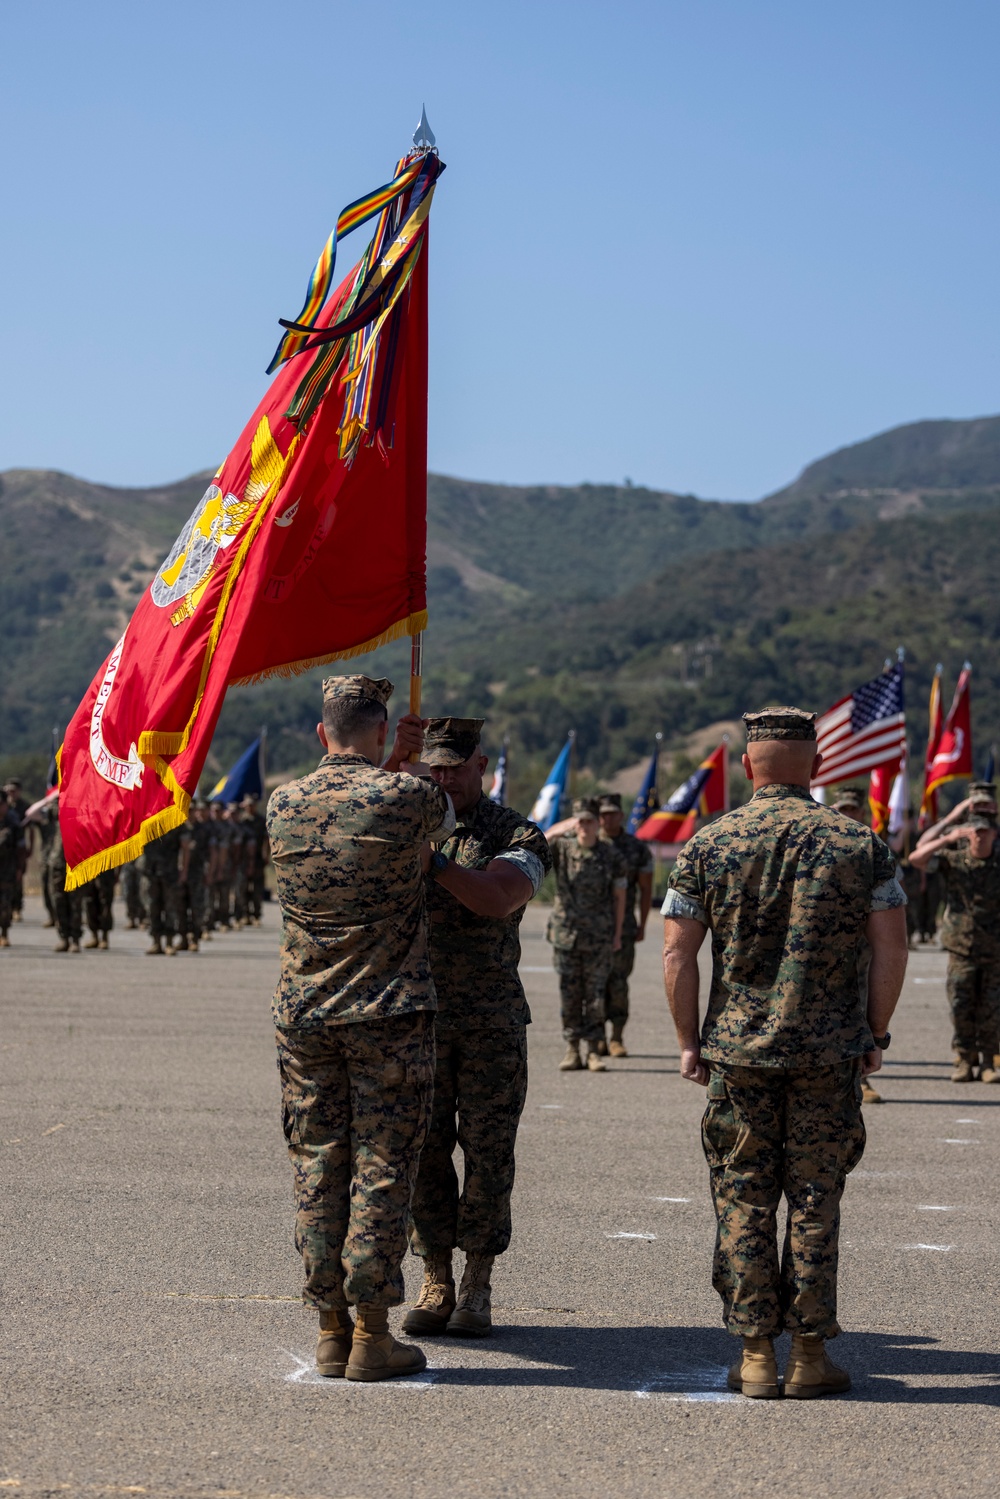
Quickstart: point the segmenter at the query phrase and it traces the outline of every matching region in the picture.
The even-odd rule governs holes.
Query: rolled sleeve
[[[532,887],[532,896],[536,895],[544,879],[545,869],[540,858],[529,850],[521,847],[504,851],[496,856],[497,860],[509,862],[521,871],[530,880]]]
[[[884,880],[873,888],[871,898],[871,912],[894,909],[908,904],[907,897],[894,875],[892,878]]]
[[[661,914],[666,918],[680,918],[698,921],[708,926],[708,918],[704,907],[698,902],[672,888],[668,890],[661,908]]]

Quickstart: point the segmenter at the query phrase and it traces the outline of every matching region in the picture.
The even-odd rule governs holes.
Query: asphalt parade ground
[[[263,928],[218,936],[198,954],[146,958],[146,934],[115,929],[110,951],[57,955],[35,899],[0,957],[0,1152],[4,1181],[0,1492],[18,1494],[209,1496],[213,1499],[491,1499],[495,1496],[867,1496],[977,1496],[994,1492],[1000,1451],[996,1201],[1000,1087],[950,1085],[943,953],[914,952],[886,1066],[877,1083],[887,1102],[867,1109],[868,1148],[844,1195],[840,1338],[832,1350],[855,1380],[849,1396],[810,1402],[751,1401],[725,1391],[725,1371],[739,1344],[724,1332],[709,1277],[714,1225],[699,1137],[702,1092],[681,1081],[659,974],[660,919],[639,951],[627,1058],[602,1073],[561,1074],[557,995],[540,908],[525,917],[523,970],[532,1008],[529,1096],[520,1134],[513,1246],[494,1271],[495,1335],[487,1341],[425,1340],[426,1374],[378,1385],[321,1379],[314,1370],[315,1314],[302,1309],[268,1005],[277,970],[277,909],[268,907]],[[415,1296],[420,1267],[407,1258],[407,1290]]]

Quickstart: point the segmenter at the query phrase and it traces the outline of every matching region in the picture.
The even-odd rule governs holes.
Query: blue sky
[[[125,484],[158,484],[220,462],[262,392],[280,317],[297,313],[313,261],[341,206],[389,177],[425,102],[447,168],[434,203],[432,240],[431,467],[464,477],[513,482],[633,481],[720,498],[754,498],[779,486],[820,453],[907,420],[988,414],[1000,409],[996,79],[1000,18],[996,4],[699,0],[382,4],[172,0],[168,6],[56,2],[6,8],[0,126],[5,144],[0,300],[3,334],[0,465],[60,468],[90,479]],[[357,234],[340,251],[343,270],[363,248]]]

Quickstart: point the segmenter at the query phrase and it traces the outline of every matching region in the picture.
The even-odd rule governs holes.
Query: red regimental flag
[[[869,803],[871,810],[871,827],[881,838],[889,826],[890,808],[890,798],[895,780],[902,767],[904,757],[897,755],[892,759],[873,769],[870,778]]]
[[[937,821],[937,792],[930,788],[931,771],[943,730],[943,709],[941,689],[941,681],[942,669],[940,664],[936,669],[932,682],[929,705],[928,739],[925,755],[924,778],[924,793],[922,799],[920,819],[921,830],[928,825]]]
[[[371,247],[311,326],[319,331],[371,304],[371,320],[339,343],[309,344],[280,366],[270,388],[158,570],[122,636],[95,678],[67,730],[60,760],[60,815],[71,888],[137,855],[146,843],[185,820],[228,686],[366,652],[402,634],[419,632],[426,623],[425,573],[427,350],[427,206],[439,163],[431,160],[417,211],[406,217],[413,200],[400,198],[395,220],[386,209],[374,245],[389,246],[381,261],[373,262]],[[307,376],[319,369],[306,395]]]
[[[951,707],[928,767],[925,786],[925,801],[944,783],[955,779],[970,778],[974,775],[972,752],[971,711],[971,667],[966,663],[959,677]]]

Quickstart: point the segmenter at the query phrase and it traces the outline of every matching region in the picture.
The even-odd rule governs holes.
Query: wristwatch
[[[882,1037],[876,1036],[873,1037],[875,1046],[882,1051],[888,1050],[891,1040],[891,1033],[887,1031]]]
[[[435,850],[431,855],[428,873],[432,877],[436,878],[439,875],[447,868],[450,862],[446,855],[439,850]]]

